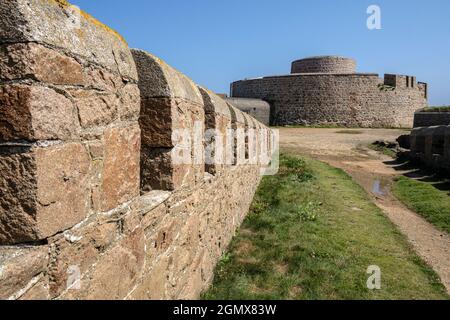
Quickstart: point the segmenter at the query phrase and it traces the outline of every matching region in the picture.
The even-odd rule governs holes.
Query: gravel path
[[[346,171],[358,183],[366,190],[378,207],[382,209],[391,220],[408,239],[417,253],[433,268],[440,277],[450,295],[450,235],[436,228],[421,217],[407,208],[392,195],[391,190],[393,178],[405,172],[397,171],[389,162],[390,158],[368,149],[367,145],[377,140],[385,140],[394,141],[400,135],[406,133],[402,130],[386,129],[357,129],[353,130],[333,129],[282,128],[280,132],[280,141],[282,150],[308,155],[314,158]],[[355,133],[350,135],[349,131]]]

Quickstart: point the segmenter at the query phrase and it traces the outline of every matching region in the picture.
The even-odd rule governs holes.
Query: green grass
[[[396,179],[393,189],[394,195],[408,207],[425,218],[428,221],[448,233],[450,233],[450,194],[446,191],[439,190],[429,183],[418,181],[402,176]]]
[[[356,127],[334,124],[313,124],[311,125],[287,125],[283,126],[275,125],[271,125],[270,128],[277,129],[289,128],[312,129],[363,129],[367,130],[372,129],[389,129],[398,130],[411,131],[411,127],[393,127],[385,126],[366,128]]]
[[[358,135],[356,134],[361,134],[365,133],[363,131],[355,130],[339,130],[341,131],[337,131],[334,133],[341,134],[353,134]]]
[[[378,144],[374,143],[368,146],[369,149],[379,152],[392,158],[396,158],[397,156],[397,152],[392,149],[385,146],[382,146]]]
[[[215,271],[215,279],[210,289],[202,295],[204,299],[242,299],[428,299],[449,299],[437,276],[412,250],[405,238],[370,200],[364,190],[342,171],[313,160],[303,160],[294,156],[282,155],[279,175],[264,178],[257,192],[249,214]],[[367,268],[372,265],[380,266],[382,273],[382,290],[367,290]]]
[[[425,108],[420,112],[450,112],[450,106],[437,106],[435,107],[431,107]]]
[[[324,129],[334,129],[347,128],[346,126],[334,124],[313,124],[311,125],[295,125],[275,126],[271,126],[271,128],[305,128]]]

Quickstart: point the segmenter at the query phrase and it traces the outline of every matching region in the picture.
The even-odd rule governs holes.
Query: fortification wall
[[[234,142],[224,162],[212,162],[206,166],[208,155],[203,134],[207,127],[222,133],[235,126],[247,131],[254,126],[271,138],[274,134],[261,124],[195,84],[191,80],[148,53],[130,50],[122,38],[102,24],[63,1],[49,0],[10,0],[0,2],[0,185],[0,299],[188,299],[197,297],[210,283],[215,265],[247,212],[260,179],[261,171],[268,163],[273,150],[265,149],[257,139],[251,143],[243,136],[230,134],[226,138]],[[179,130],[185,129],[189,134],[180,151]],[[179,153],[189,146],[186,162],[179,162]],[[252,150],[256,150],[255,161],[250,161]]]
[[[297,74],[275,77],[268,77],[234,82],[231,86],[231,96],[236,97],[253,98],[262,99],[270,103],[272,116],[271,121],[273,125],[337,125],[353,127],[412,127],[414,111],[427,106],[425,85],[406,86],[406,79],[395,87],[389,86],[375,74],[323,74]]]

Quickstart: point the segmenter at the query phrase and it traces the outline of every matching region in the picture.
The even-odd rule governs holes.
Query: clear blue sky
[[[72,0],[73,3],[116,30],[124,36],[131,47],[144,49],[158,56],[202,85],[220,93],[229,91],[229,84],[233,81],[245,78],[268,75],[289,73],[291,60],[308,56],[334,54],[353,57],[358,60],[358,70],[362,72],[393,73],[416,75],[419,81],[429,82],[430,88],[430,104],[435,105],[450,105],[450,0],[421,1],[403,0],[235,0],[128,0]],[[367,7],[372,4],[380,5],[382,15],[382,30],[367,30]]]

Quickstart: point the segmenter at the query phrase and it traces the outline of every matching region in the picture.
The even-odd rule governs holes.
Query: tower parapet
[[[306,73],[340,73],[344,74],[351,73],[355,73],[357,64],[356,60],[350,58],[335,56],[320,56],[316,57],[311,57],[294,61],[292,64],[291,74]]]

